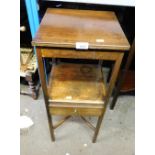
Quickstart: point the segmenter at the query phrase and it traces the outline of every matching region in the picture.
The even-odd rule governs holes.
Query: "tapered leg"
[[[44,96],[45,104],[46,109],[47,113],[48,122],[50,130],[51,137],[52,141],[55,141],[54,130],[53,128],[52,117],[50,114],[48,104],[48,97],[47,88],[45,74],[44,66],[43,61],[41,54],[41,50],[40,48],[36,48],[38,63],[39,74],[42,87]]]
[[[54,130],[53,126],[52,117],[48,114],[50,113],[47,113],[48,121],[50,132],[52,142],[53,141],[55,141]]]
[[[96,128],[92,142],[95,143],[99,132],[99,130],[103,119],[104,118],[100,116],[98,119],[97,125]]]
[[[113,99],[110,105],[110,109],[113,110],[116,104],[118,96],[119,95],[122,84],[123,80],[119,79],[118,86],[117,84],[116,89],[113,96]]]
[[[122,59],[124,55],[125,54],[119,54],[118,58],[115,60],[114,66],[112,71],[112,75],[111,76],[109,85],[107,93],[105,102],[102,114],[103,115],[99,116],[96,128],[93,139],[93,141],[91,142],[95,143],[100,129],[101,125],[106,109],[109,99],[112,93],[112,91],[114,87],[118,74],[122,60]]]

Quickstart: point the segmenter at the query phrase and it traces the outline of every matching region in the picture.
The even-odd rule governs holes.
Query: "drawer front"
[[[100,116],[102,113],[103,109],[101,108],[69,108],[55,107],[51,107],[50,110],[50,114],[55,115],[67,115],[65,116],[70,115],[75,115],[90,116]]]

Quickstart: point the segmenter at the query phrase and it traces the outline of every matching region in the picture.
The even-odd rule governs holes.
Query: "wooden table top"
[[[36,34],[35,38],[33,39],[32,44],[33,46],[52,47],[76,48],[77,43],[80,42],[84,43],[88,43],[88,49],[117,50],[129,50],[130,46],[114,12],[104,11],[77,10],[69,9],[54,9],[48,8],[41,22],[39,29]]]

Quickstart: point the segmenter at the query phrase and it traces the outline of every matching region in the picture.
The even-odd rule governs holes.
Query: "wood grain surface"
[[[129,50],[130,46],[120,25],[114,12],[106,11],[95,11],[83,10],[61,9],[54,9],[48,8],[43,18],[38,31],[35,37],[32,42],[32,45],[37,46],[52,47],[75,48],[76,44],[76,42],[87,42],[89,45],[89,49],[102,49],[125,50]]]
[[[49,101],[54,103],[52,104],[54,107],[54,104],[64,107],[68,105],[68,106],[73,107],[80,106],[84,107],[88,105],[88,107],[90,106],[94,106],[103,107],[104,102],[104,98],[106,94],[106,89],[104,83],[102,72],[100,67],[92,65],[70,64],[58,64],[52,68],[50,79],[49,83],[48,90]]]

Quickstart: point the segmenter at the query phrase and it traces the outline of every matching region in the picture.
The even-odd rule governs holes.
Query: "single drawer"
[[[49,108],[50,110],[50,114],[55,115],[75,115],[90,116],[100,116],[102,114],[103,108],[74,108],[62,107],[64,108],[60,107],[51,107]]]

